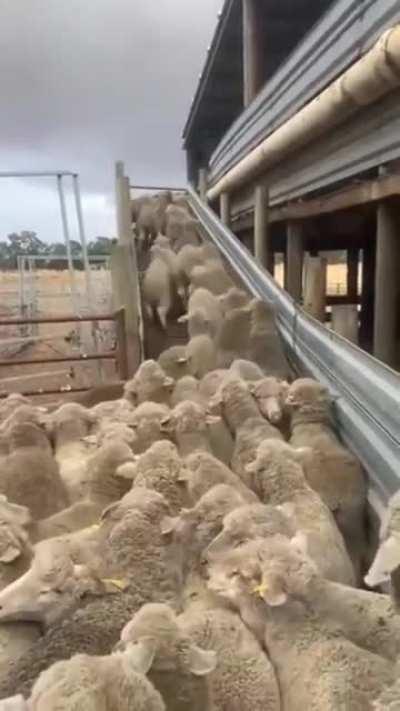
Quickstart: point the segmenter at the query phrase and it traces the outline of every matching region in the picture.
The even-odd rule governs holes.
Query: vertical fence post
[[[126,381],[129,377],[128,356],[128,351],[125,314],[125,308],[120,308],[115,313],[116,336],[117,344],[117,363],[119,376],[122,381]]]
[[[304,295],[304,309],[311,315],[318,320],[324,323],[326,318],[326,296],[327,274],[327,259],[319,257],[309,257],[306,263],[305,294]]]

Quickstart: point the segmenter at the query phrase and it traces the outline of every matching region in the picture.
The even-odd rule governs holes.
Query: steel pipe
[[[373,48],[312,101],[262,142],[235,166],[224,175],[207,193],[209,201],[213,201],[222,193],[231,192],[284,159],[290,154],[301,149],[326,132],[342,123],[361,108],[371,104],[400,85],[400,25],[397,25],[384,33]]]

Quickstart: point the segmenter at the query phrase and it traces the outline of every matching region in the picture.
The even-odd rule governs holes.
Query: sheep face
[[[163,370],[157,362],[152,360],[142,363],[133,379],[127,382],[124,389],[124,397],[135,406],[148,401],[159,403],[168,403],[171,394],[175,384],[173,379],[167,376]]]
[[[302,541],[296,538],[290,540],[278,535],[265,540],[255,540],[211,564],[209,588],[223,597],[232,600],[239,608],[257,597],[270,607],[280,607],[294,601],[306,601],[312,597],[320,579],[316,567],[303,552]]]
[[[282,420],[284,412],[284,405],[287,395],[289,387],[288,383],[273,377],[265,378],[248,386],[254,396],[257,402],[262,415],[274,425],[279,425]]]
[[[22,576],[3,590],[0,594],[0,621],[6,622],[13,621],[21,621],[38,622],[47,626],[64,617],[78,607],[83,597],[88,594],[100,594],[104,591],[102,583],[94,578],[85,566],[74,565],[63,542],[54,539],[39,543],[36,547],[35,554],[30,569]]]
[[[19,423],[21,424],[16,424],[9,428],[8,433],[8,440],[10,453],[20,449],[33,447],[42,449],[50,453],[51,451],[51,447],[48,439],[43,429],[34,424],[26,423]]]
[[[391,576],[400,566],[400,534],[392,534],[384,541],[380,545],[365,579],[366,584],[370,587],[375,587],[390,581]]]
[[[327,388],[317,381],[309,378],[295,380],[287,390],[286,401],[286,405],[292,413],[301,411],[302,413],[315,412],[328,413],[332,400]]]
[[[186,354],[186,350],[185,346],[175,346],[166,350],[160,355],[158,360],[159,364],[166,374],[168,376],[177,381],[188,374],[188,360]]]
[[[29,525],[31,521],[31,517],[28,508],[15,504],[9,502],[5,496],[0,496],[0,563],[5,564],[13,563],[17,559],[26,551],[30,550],[29,537],[25,527]]]
[[[223,530],[214,539],[208,547],[206,553],[206,559],[211,560],[217,556],[225,555],[231,550],[239,548],[255,538],[264,538],[278,534],[291,537],[294,533],[294,528],[285,514],[274,507],[260,504],[241,506],[227,514],[223,522]]]

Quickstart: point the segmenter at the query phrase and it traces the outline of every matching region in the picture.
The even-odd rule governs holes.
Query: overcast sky
[[[181,150],[181,133],[223,0],[0,0],[0,94],[2,98],[0,117],[0,170],[69,170],[79,172],[82,186],[84,214],[88,237],[115,234],[113,195],[114,160],[123,159],[132,181],[182,184],[185,177],[184,156]],[[15,180],[0,178],[0,240],[10,232],[33,228],[43,240],[61,240],[62,236],[55,182],[49,179]]]

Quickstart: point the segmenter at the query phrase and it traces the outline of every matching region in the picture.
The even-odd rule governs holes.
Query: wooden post
[[[319,257],[309,257],[306,263],[305,290],[304,299],[304,309],[311,315],[318,320],[324,323],[326,318],[326,295],[327,273],[327,259]]]
[[[285,271],[286,289],[295,301],[300,302],[302,297],[303,263],[304,259],[303,244],[303,227],[301,223],[297,222],[289,222],[287,226],[287,243]]]
[[[199,191],[200,197],[203,202],[207,202],[207,168],[200,168],[199,173]]]
[[[128,377],[132,376],[140,364],[142,357],[142,345],[143,341],[139,284],[139,277],[136,259],[136,255],[133,243],[127,245],[121,244],[115,246],[111,254],[110,265],[112,285],[113,302],[114,310],[125,309],[125,321],[127,364],[126,370]]]
[[[242,0],[243,20],[243,99],[245,107],[249,105],[258,93],[263,83],[263,51],[258,2],[258,0]]]
[[[115,313],[116,336],[117,344],[117,364],[120,380],[125,381],[129,378],[128,351],[127,336],[126,329],[125,308],[120,308]]]
[[[120,244],[129,244],[132,240],[132,221],[131,210],[130,187],[130,178],[123,175],[123,162],[116,162],[116,200],[117,222],[117,231]]]
[[[362,280],[361,305],[360,343],[361,347],[371,353],[373,346],[374,316],[374,301],[375,279],[375,262],[376,258],[375,237],[375,231],[367,236],[367,242],[362,251]]]
[[[255,258],[271,273],[273,273],[273,255],[271,252],[270,235],[268,215],[269,211],[269,192],[265,185],[261,184],[256,186],[255,191],[254,226],[254,250]]]
[[[344,305],[337,305],[332,307],[332,330],[344,337],[348,340],[358,345],[359,339],[359,316],[357,304],[348,304]]]
[[[391,366],[397,366],[397,331],[399,323],[399,297],[400,293],[399,282],[400,251],[399,247],[400,213],[398,206],[387,202],[379,204],[377,218],[376,257],[375,284],[374,335],[373,353],[378,359]]]
[[[225,225],[230,226],[230,195],[227,193],[221,193],[220,198],[220,219]]]
[[[358,298],[358,278],[359,256],[359,248],[351,248],[347,250],[347,294],[353,303],[356,303]]]

